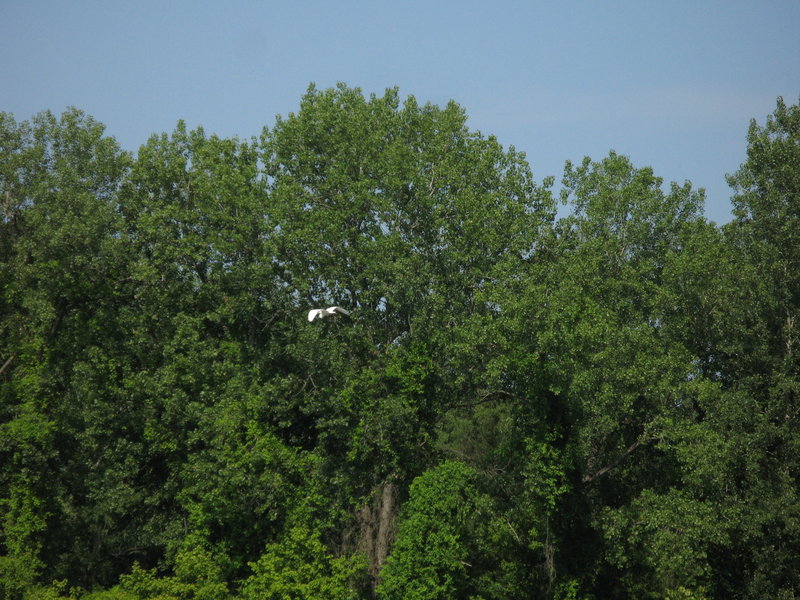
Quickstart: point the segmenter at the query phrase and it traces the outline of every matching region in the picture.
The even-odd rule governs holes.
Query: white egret
[[[323,319],[337,314],[342,314],[348,316],[350,315],[350,312],[338,306],[333,306],[323,309],[313,309],[309,311],[308,316],[308,320],[311,322],[317,319]]]

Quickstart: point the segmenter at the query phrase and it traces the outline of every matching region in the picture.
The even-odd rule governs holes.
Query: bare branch
[[[5,362],[0,369],[0,375],[4,372],[11,363],[15,357],[17,355],[13,354],[5,361]]]
[[[496,396],[502,396],[513,399],[519,399],[517,395],[514,394],[501,389],[497,389],[495,390],[491,390],[484,393],[480,394],[477,400],[470,402],[460,403],[456,403],[448,406],[450,409],[469,408],[493,401]]]
[[[589,484],[597,478],[605,474],[617,466],[627,458],[637,448],[644,443],[647,443],[658,438],[640,438],[623,451],[613,462],[592,474],[587,474],[582,479],[583,484]]]

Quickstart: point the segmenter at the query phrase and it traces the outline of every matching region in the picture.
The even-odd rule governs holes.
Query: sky
[[[401,96],[442,105],[453,99],[467,111],[469,127],[524,152],[538,182],[548,175],[560,181],[565,160],[602,159],[612,150],[629,157],[636,167],[651,166],[664,181],[690,182],[707,190],[706,217],[720,224],[731,220],[730,190],[724,178],[746,160],[746,134],[751,118],[763,123],[781,95],[791,105],[800,102],[800,0],[740,1],[695,0],[517,1],[428,0],[152,1],[0,0],[0,108],[22,122],[43,109],[58,113],[73,105],[101,121],[124,148],[135,152],[153,133],[172,132],[178,120],[221,136],[248,139],[275,123],[275,116],[295,112],[310,82],[323,89],[341,83],[380,95],[389,87],[398,87]]]

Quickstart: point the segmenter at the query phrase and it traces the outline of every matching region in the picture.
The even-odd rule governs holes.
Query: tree
[[[788,105],[779,97],[776,109],[763,127],[752,121],[747,135],[748,146],[747,161],[728,180],[735,193],[732,199],[736,218],[730,229],[740,249],[756,267],[763,272],[768,296],[762,300],[761,314],[770,329],[771,337],[770,354],[779,362],[773,367],[787,373],[797,373],[798,361],[796,350],[798,307],[800,303],[800,205],[800,169],[797,165],[800,158],[800,105]]]
[[[80,111],[71,108],[58,118],[48,112],[37,114],[31,122],[17,125],[9,114],[0,116],[2,153],[0,192],[2,199],[0,259],[3,287],[0,302],[0,351],[5,362],[0,378],[3,426],[0,430],[0,450],[4,467],[0,481],[0,497],[8,510],[3,530],[7,566],[16,562],[35,575],[42,566],[50,575],[62,572],[64,555],[72,533],[72,502],[79,493],[84,457],[75,451],[81,417],[71,385],[77,365],[91,346],[113,343],[116,333],[105,325],[114,318],[113,284],[120,276],[118,225],[113,199],[130,161],[112,138],[104,136],[104,127]]]
[[[204,546],[202,541],[188,536],[176,558],[174,577],[157,577],[156,569],[146,570],[135,564],[130,574],[123,575],[120,579],[120,585],[114,590],[121,595],[128,593],[135,594],[135,598],[166,600],[226,600],[230,597],[222,570],[215,560],[211,552]]]
[[[535,185],[522,155],[467,129],[464,111],[453,102],[444,107],[420,106],[412,96],[401,103],[396,90],[365,98],[359,90],[340,85],[331,90],[308,89],[297,113],[281,119],[261,136],[262,155],[269,181],[271,237],[276,247],[275,261],[286,287],[299,306],[316,307],[336,303],[353,310],[352,320],[300,329],[298,342],[289,348],[305,393],[281,415],[281,421],[303,425],[287,432],[306,448],[319,448],[331,469],[341,474],[343,504],[365,501],[374,488],[395,477],[407,482],[434,461],[433,432],[445,409],[480,398],[482,384],[476,380],[484,349],[474,335],[477,322],[494,319],[492,306],[486,302],[481,290],[495,281],[507,280],[533,248],[539,231],[553,218],[553,204],[548,191]]]
[[[180,122],[172,135],[153,136],[142,148],[120,195],[131,257],[131,273],[126,285],[126,350],[134,366],[127,383],[138,405],[144,407],[139,435],[148,448],[139,463],[151,499],[139,507],[144,517],[148,505],[158,506],[153,517],[167,521],[159,525],[144,522],[141,528],[160,532],[149,542],[172,557],[188,533],[204,535],[217,553],[232,553],[230,569],[241,574],[248,560],[256,559],[266,539],[276,534],[274,524],[286,508],[281,504],[292,495],[299,460],[272,435],[273,409],[287,390],[283,383],[271,379],[286,374],[284,355],[292,307],[275,274],[267,224],[266,199],[256,151],[249,143],[207,136],[201,128],[190,132]]]
[[[798,481],[800,470],[798,462],[798,392],[800,388],[796,347],[796,323],[800,298],[798,239],[800,235],[800,142],[800,107],[778,100],[776,109],[762,127],[752,120],[748,133],[747,161],[728,179],[734,190],[735,220],[723,230],[736,273],[727,287],[742,287],[748,291],[728,294],[730,307],[722,313],[725,320],[723,343],[735,352],[718,353],[720,372],[727,374],[721,381],[724,387],[715,404],[708,405],[694,435],[688,436],[686,453],[694,457],[714,452],[719,458],[712,472],[706,460],[684,461],[690,484],[718,502],[731,542],[709,556],[718,573],[715,582],[721,595],[745,598],[790,596],[800,590],[800,581],[792,564],[800,552]]]
[[[258,561],[251,563],[253,574],[243,582],[242,592],[244,600],[328,600],[350,600],[359,597],[359,580],[364,572],[362,557],[352,556],[333,557],[321,542],[317,534],[301,525],[290,529],[281,540],[268,546]]]
[[[581,589],[604,595],[636,594],[636,581],[628,590],[609,553],[615,542],[627,543],[611,528],[605,514],[629,520],[629,508],[653,494],[658,497],[676,483],[675,460],[656,445],[668,423],[686,413],[695,391],[691,382],[695,369],[691,353],[679,342],[666,335],[670,316],[663,301],[668,258],[681,255],[690,232],[699,226],[703,195],[688,184],[671,184],[667,193],[650,168],[635,168],[627,158],[613,153],[599,162],[586,159],[579,166],[566,163],[562,199],[573,206],[572,214],[558,223],[548,251],[533,265],[536,275],[528,280],[513,315],[524,315],[517,323],[510,319],[509,330],[521,346],[513,378],[523,385],[516,394],[525,400],[520,417],[536,443],[553,446],[554,473],[562,472],[563,489],[549,520],[552,542],[539,537],[540,544],[552,544],[556,582],[577,581]],[[665,593],[677,583],[656,576],[644,588]],[[634,572],[642,570],[655,567],[639,563]]]
[[[479,505],[475,483],[475,472],[463,463],[448,461],[416,478],[412,483],[394,549],[382,572],[378,593],[381,598],[429,599],[464,597],[472,590],[470,562],[478,558],[470,555],[470,531],[476,520],[475,512]]]

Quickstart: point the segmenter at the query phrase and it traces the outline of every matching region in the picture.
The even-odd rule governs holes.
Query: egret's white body
[[[338,306],[332,306],[327,308],[321,309],[313,309],[309,311],[308,316],[308,320],[312,322],[317,319],[323,319],[337,314],[342,314],[348,316],[350,315],[350,312]]]

